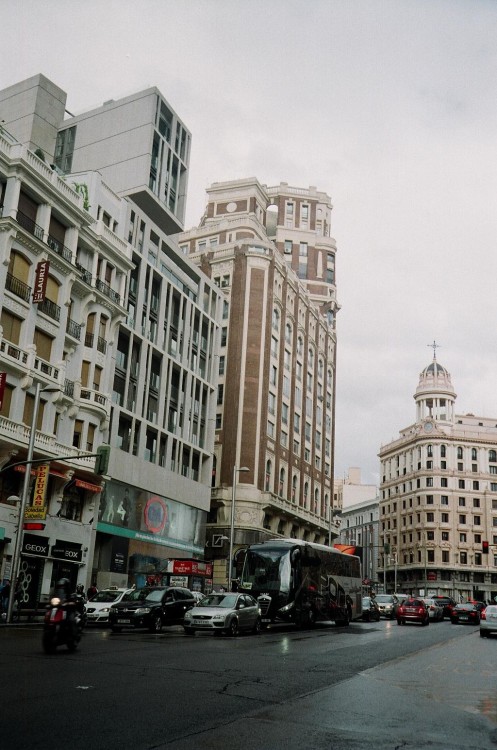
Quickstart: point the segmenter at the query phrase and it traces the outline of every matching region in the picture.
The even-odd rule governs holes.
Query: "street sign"
[[[223,535],[219,534],[213,534],[212,537],[211,546],[219,548],[223,546],[223,541],[225,538]]]

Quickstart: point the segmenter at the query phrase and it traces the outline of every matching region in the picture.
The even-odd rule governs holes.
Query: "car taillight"
[[[486,620],[486,613],[484,609],[481,613],[481,618],[482,620]]]
[[[423,614],[424,612],[424,611],[423,607],[419,607],[418,610],[418,614]]]

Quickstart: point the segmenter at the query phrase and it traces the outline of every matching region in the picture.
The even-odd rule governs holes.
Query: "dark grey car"
[[[124,600],[112,606],[109,615],[110,626],[113,632],[118,632],[125,628],[146,628],[151,632],[160,632],[163,626],[183,624],[185,612],[196,604],[194,597],[188,589],[172,587],[146,587],[134,591]]]

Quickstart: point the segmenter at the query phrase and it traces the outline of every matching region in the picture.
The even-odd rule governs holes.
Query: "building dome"
[[[452,385],[450,374],[447,369],[437,362],[435,354],[433,361],[422,370],[414,397],[417,407],[417,422],[426,419],[432,419],[438,421],[452,421],[454,416],[454,403],[457,396]]]

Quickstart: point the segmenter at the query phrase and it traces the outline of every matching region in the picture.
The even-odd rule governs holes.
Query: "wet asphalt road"
[[[202,634],[190,639],[177,626],[155,636],[144,632],[113,633],[97,629],[88,630],[76,654],[63,650],[48,657],[41,650],[41,629],[36,626],[0,626],[0,667],[3,687],[0,714],[2,746],[11,750],[52,748],[140,750],[267,750],[355,750],[359,748],[438,748],[446,750],[497,748],[497,638],[481,639],[473,626],[453,626],[447,621],[428,626],[399,626],[383,619],[380,623],[353,623],[348,629],[319,624],[314,630],[300,631],[282,626],[257,636],[245,635],[233,639]]]

